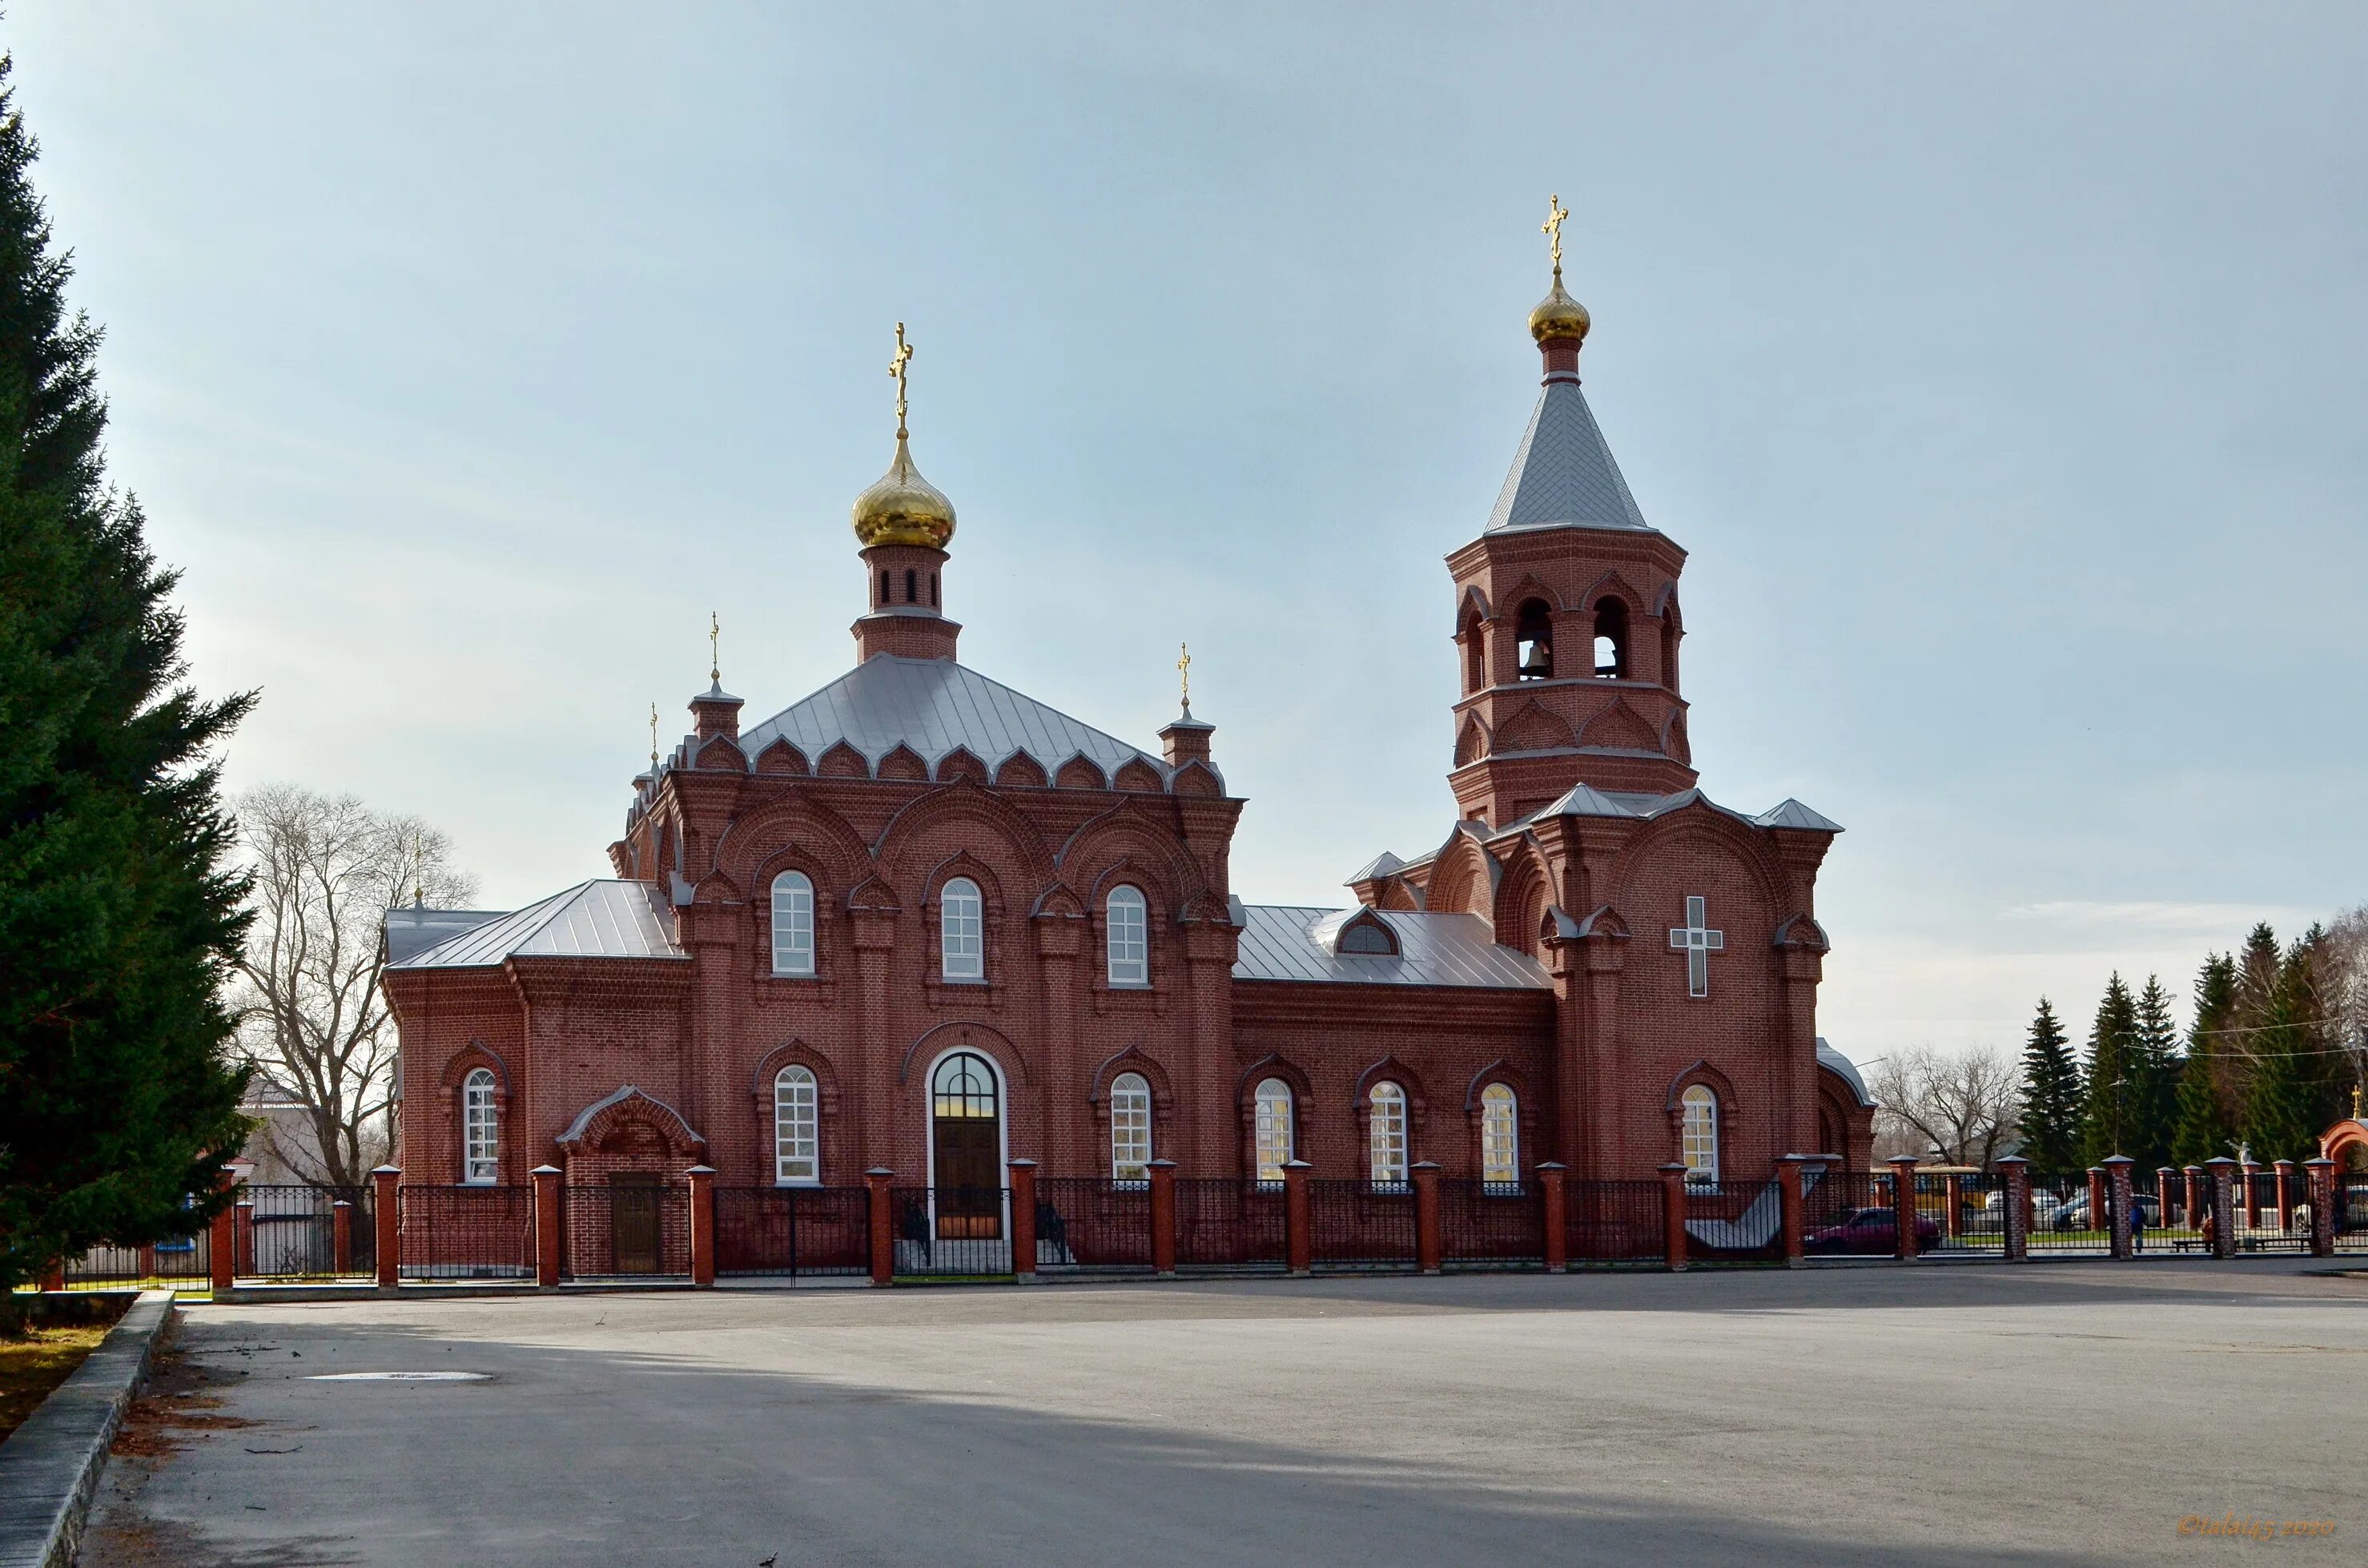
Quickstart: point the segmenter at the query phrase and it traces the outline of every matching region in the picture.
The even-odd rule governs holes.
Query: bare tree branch
[[[1922,1157],[1936,1152],[1941,1163],[1991,1169],[2016,1134],[2014,1116],[2020,1095],[2020,1072],[2012,1056],[1998,1049],[1947,1053],[1927,1046],[1897,1049],[1876,1066],[1869,1088],[1877,1104],[1877,1147]]]
[[[373,812],[352,795],[332,798],[284,785],[249,791],[236,808],[255,873],[251,902],[256,915],[232,1000],[239,1023],[239,1044],[263,1077],[308,1108],[313,1146],[281,1151],[302,1176],[331,1185],[357,1185],[390,1147],[386,1119],[393,1088],[394,1037],[379,983],[383,912],[417,895],[440,907],[464,903],[474,892],[474,880],[451,868],[450,838],[416,818]]]

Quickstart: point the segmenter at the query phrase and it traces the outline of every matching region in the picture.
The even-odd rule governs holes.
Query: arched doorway
[[[977,1051],[958,1049],[940,1059],[931,1072],[931,1142],[935,1229],[938,1238],[998,1238],[1003,1234],[1001,1088],[994,1064]]]

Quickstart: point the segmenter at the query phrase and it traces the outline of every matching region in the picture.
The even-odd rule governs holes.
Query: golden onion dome
[[[900,545],[943,549],[955,532],[955,509],[947,496],[921,476],[912,460],[905,436],[900,428],[894,458],[887,472],[857,498],[852,506],[852,526],[862,548]]]
[[[1556,340],[1583,342],[1590,327],[1590,318],[1587,309],[1565,291],[1557,266],[1550,292],[1530,313],[1529,325],[1533,340],[1541,345]]]

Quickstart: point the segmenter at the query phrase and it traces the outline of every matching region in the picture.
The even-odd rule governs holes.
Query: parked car
[[[2049,1222],[2055,1231],[2074,1231],[2102,1227],[2091,1227],[2089,1199],[2084,1192],[2064,1201],[2049,1211]],[[2133,1199],[2140,1212],[2143,1227],[2150,1229],[2160,1228],[2163,1223],[2159,1201],[2150,1195],[2139,1194]]]
[[[1804,1237],[1804,1251],[1816,1256],[1894,1256],[1896,1251],[1896,1234],[1894,1210],[1886,1206],[1854,1209],[1836,1223],[1818,1228]],[[1935,1221],[1919,1214],[1915,1221],[1915,1248],[1919,1254],[1939,1245],[1940,1229]]]

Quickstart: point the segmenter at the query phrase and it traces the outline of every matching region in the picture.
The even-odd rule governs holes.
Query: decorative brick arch
[[[1454,752],[1455,766],[1462,767],[1484,759],[1489,753],[1489,741],[1486,727],[1477,713],[1467,714],[1459,732]]]
[[[1427,1135],[1428,1100],[1419,1076],[1410,1064],[1392,1052],[1371,1063],[1356,1080],[1350,1110],[1361,1177],[1369,1174],[1371,1140],[1371,1090],[1381,1082],[1395,1082],[1406,1096],[1408,1165],[1429,1157]]]
[[[1178,1123],[1177,1096],[1167,1069],[1138,1045],[1132,1043],[1099,1063],[1088,1086],[1088,1105],[1097,1134],[1092,1164],[1106,1168],[1110,1153],[1110,1089],[1120,1074],[1132,1072],[1142,1075],[1149,1085],[1152,1100],[1153,1157],[1166,1157]]]
[[[871,849],[842,817],[801,790],[734,819],[718,839],[714,856],[716,867],[732,872],[745,887],[769,887],[772,875],[793,865],[815,879],[818,902],[829,888],[847,889],[871,869]],[[792,855],[803,857],[803,862],[783,859]]]
[[[594,1185],[602,1177],[622,1171],[647,1172],[672,1180],[691,1164],[705,1163],[707,1144],[673,1106],[632,1085],[626,1085],[584,1108],[568,1128],[553,1142],[566,1161],[570,1185]]]
[[[1129,877],[1140,885],[1147,876],[1151,884],[1144,890],[1172,910],[1200,890],[1201,880],[1190,860],[1146,802],[1130,800],[1088,820],[1069,835],[1053,858],[1057,868],[1084,892],[1088,903],[1097,903],[1117,868],[1133,864],[1137,869]],[[1079,874],[1090,871],[1090,881]]]
[[[2320,1152],[2322,1156],[2334,1161],[2339,1171],[2368,1171],[2368,1123],[2356,1118],[2337,1122],[2320,1140]]]
[[[994,774],[995,783],[999,787],[1044,788],[1049,784],[1049,774],[1042,765],[1022,747],[1014,751],[998,764]]]
[[[1029,884],[1051,879],[1054,868],[1037,825],[990,790],[964,778],[933,790],[897,811],[883,827],[873,847],[873,858],[892,875],[901,879],[915,867],[919,843],[930,830],[951,824],[965,823],[985,829],[1010,850]]]
[[[464,1177],[465,1106],[462,1086],[470,1074],[480,1070],[491,1071],[495,1083],[494,1094],[497,1125],[497,1169],[506,1179],[523,1179],[527,1150],[515,1135],[511,1114],[511,1078],[507,1061],[480,1039],[472,1038],[445,1063],[437,1082],[446,1135],[427,1176],[443,1170],[448,1180],[457,1183]]]
[[[1011,1121],[1019,1109],[1016,1102],[1020,1088],[1033,1093],[1036,1080],[1026,1059],[1008,1035],[990,1025],[970,1020],[948,1020],[925,1029],[907,1047],[899,1061],[896,1081],[900,1086],[914,1083],[916,1064],[924,1066],[944,1051],[958,1049],[973,1050],[994,1060],[1004,1074],[1006,1084],[1013,1090],[1012,1102],[1004,1107],[1008,1134],[1011,1130]]]
[[[1505,868],[1495,891],[1490,920],[1501,944],[1535,952],[1545,911],[1554,901],[1552,879],[1536,842],[1524,834],[1514,849],[1501,863]]]
[[[749,1083],[760,1165],[755,1178],[757,1185],[771,1186],[776,1180],[775,1147],[776,1079],[781,1071],[795,1064],[813,1073],[815,1080],[820,1178],[826,1185],[836,1173],[844,1178],[839,1185],[850,1185],[856,1174],[845,1168],[848,1134],[842,1123],[843,1095],[836,1068],[829,1057],[800,1039],[793,1038],[760,1057]]]
[[[1625,606],[1630,616],[1632,630],[1636,620],[1646,617],[1649,613],[1645,597],[1615,569],[1601,575],[1576,601],[1577,606],[1585,609],[1591,618],[1595,608],[1606,597],[1617,598]]]
[[[1468,1082],[1463,1108],[1465,1121],[1466,1154],[1473,1179],[1479,1179],[1486,1174],[1483,1154],[1484,1115],[1482,1096],[1491,1085],[1502,1084],[1514,1094],[1517,1141],[1515,1165],[1517,1176],[1524,1181],[1541,1159],[1539,1101],[1530,1074],[1508,1059],[1500,1058],[1481,1068]]]
[[[1429,911],[1442,913],[1470,913],[1491,916],[1501,868],[1476,838],[1458,831],[1434,858],[1424,901]]]
[[[1304,1159],[1310,1147],[1309,1133],[1313,1091],[1307,1073],[1279,1053],[1269,1053],[1250,1063],[1237,1077],[1235,1093],[1239,1134],[1240,1170],[1246,1177],[1255,1177],[1257,1170],[1255,1090],[1268,1077],[1281,1080],[1292,1091],[1293,1157]]]
[[[1664,1109],[1668,1122],[1671,1162],[1683,1160],[1683,1117],[1682,1094],[1697,1083],[1712,1089],[1717,1099],[1717,1123],[1721,1174],[1724,1180],[1728,1148],[1733,1131],[1743,1124],[1733,1081],[1706,1059],[1698,1059],[1674,1076],[1669,1085]]]

